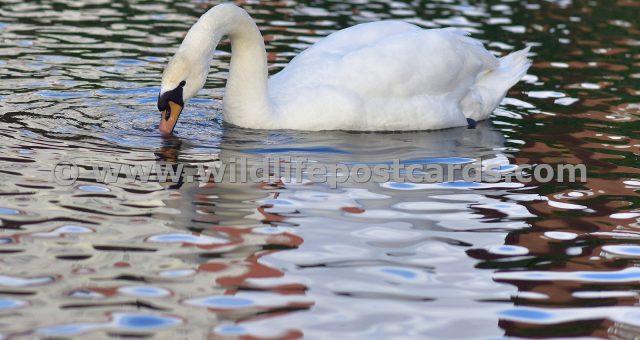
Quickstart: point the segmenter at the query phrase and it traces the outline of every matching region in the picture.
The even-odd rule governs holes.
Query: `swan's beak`
[[[169,104],[165,111],[161,111],[161,120],[159,126],[159,130],[164,134],[171,134],[173,131],[183,108],[182,106],[172,101],[169,101]]]

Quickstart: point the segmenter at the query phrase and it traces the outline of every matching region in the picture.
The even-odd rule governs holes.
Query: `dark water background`
[[[328,33],[362,22],[395,18],[427,27],[462,26],[499,55],[532,43],[533,66],[495,113],[490,122],[475,129],[391,134],[313,133],[244,130],[221,123],[220,104],[229,57],[229,44],[221,45],[205,90],[183,113],[176,138],[162,139],[155,130],[159,116],[154,107],[162,69],[192,23],[216,1],[0,1],[0,332],[1,336],[47,337],[85,335],[96,337],[141,336],[182,339],[230,336],[266,338],[409,338],[592,337],[626,339],[640,336],[639,282],[640,236],[640,2],[632,0],[606,1],[276,1],[237,2],[254,16],[265,36],[273,73],[299,52]],[[495,158],[514,164],[587,164],[587,183],[503,183],[469,186],[448,183],[436,185],[349,184],[332,191],[325,185],[281,184],[96,183],[87,169],[96,162],[151,165],[159,161],[188,165],[246,155],[302,156],[322,163],[411,161]],[[51,179],[53,163],[71,159],[85,169],[74,186],[60,186]]]

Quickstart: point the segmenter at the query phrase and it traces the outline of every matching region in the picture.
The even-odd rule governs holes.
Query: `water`
[[[134,3],[107,1],[5,1],[0,4],[0,194],[0,247],[2,266],[0,277],[0,334],[15,337],[122,336],[154,335],[159,338],[254,337],[364,338],[415,337],[449,338],[556,337],[584,336],[622,338],[640,337],[638,293],[640,247],[639,152],[640,7],[634,1],[489,1],[477,5],[462,1],[244,2],[265,34],[273,73],[300,51],[332,31],[361,22],[397,17],[427,27],[458,26],[470,31],[500,55],[532,43],[535,64],[491,118],[474,130],[459,129],[391,134],[317,133],[245,130],[225,125],[220,118],[220,102],[229,55],[228,43],[221,46],[206,87],[183,113],[175,138],[163,139],[155,130],[159,115],[154,108],[162,68],[192,22],[214,3],[202,1],[139,1]],[[411,164],[439,163],[454,164],[495,157],[511,164],[587,164],[587,183],[503,183],[473,185],[459,182],[430,185],[349,183],[333,190],[322,184],[294,183],[201,185],[185,183],[97,183],[85,168],[74,186],[57,185],[50,176],[54,162],[71,159],[82,167],[98,162],[149,165],[161,161],[193,167],[198,163],[244,156],[301,156],[323,164],[354,163],[383,164],[398,159]]]

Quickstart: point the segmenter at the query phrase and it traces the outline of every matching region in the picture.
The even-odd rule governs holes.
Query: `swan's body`
[[[180,48],[165,70],[158,107],[163,110],[161,99],[171,97],[171,91],[181,90],[185,100],[194,96],[202,87],[208,73],[210,60],[217,44],[224,35],[229,35],[232,45],[232,60],[223,104],[225,121],[242,127],[262,129],[345,130],[379,131],[384,130],[428,130],[467,125],[467,118],[478,120],[486,119],[505,96],[507,90],[523,77],[530,64],[526,57],[528,48],[498,59],[485,49],[480,42],[455,29],[423,29],[414,25],[397,21],[383,21],[357,25],[334,33],[309,48],[296,57],[280,72],[268,79],[266,54],[262,37],[254,22],[245,11],[233,5],[223,4],[213,8],[203,15],[187,34]],[[172,116],[162,128],[170,132],[175,124]],[[186,82],[183,88],[178,84]]]

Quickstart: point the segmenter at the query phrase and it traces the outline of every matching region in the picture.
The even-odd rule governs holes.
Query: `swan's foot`
[[[468,128],[469,129],[475,129],[477,125],[477,124],[476,120],[469,118],[467,118]]]

